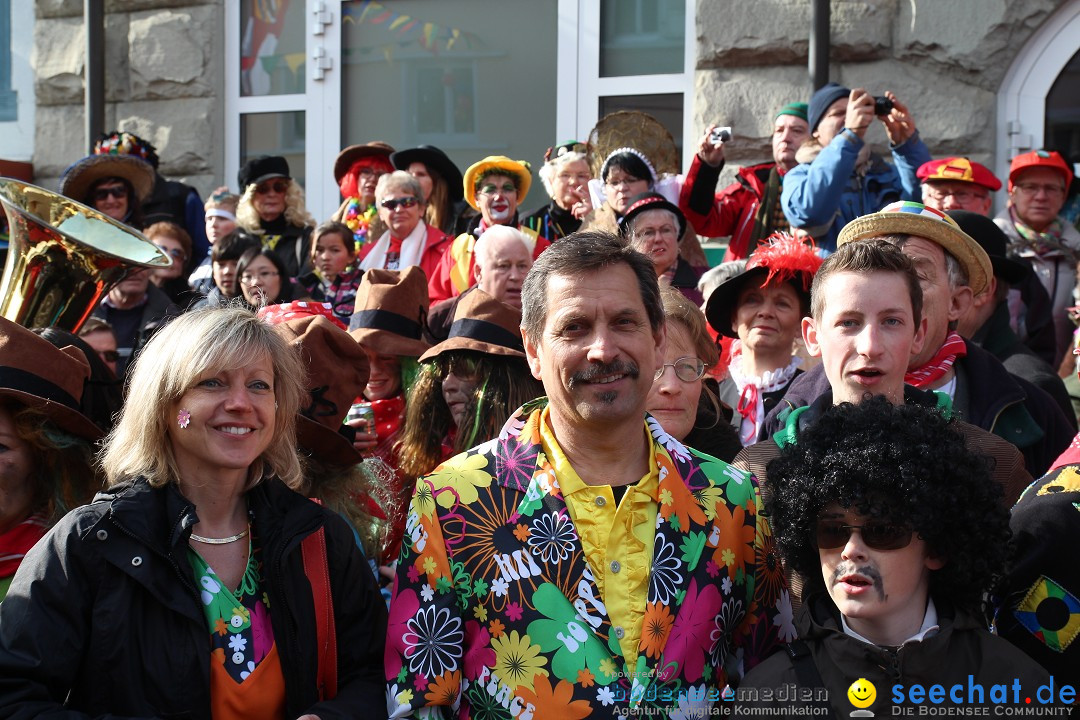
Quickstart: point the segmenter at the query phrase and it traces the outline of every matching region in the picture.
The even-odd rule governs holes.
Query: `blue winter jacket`
[[[930,152],[917,133],[903,143],[892,148],[893,166],[874,154],[865,176],[855,174],[857,156],[864,143],[852,131],[845,129],[823,148],[812,162],[800,164],[785,175],[781,199],[783,209],[792,227],[804,229],[815,237],[819,247],[829,252],[835,251],[838,233],[847,223],[860,216],[877,211],[892,202],[900,200],[922,200],[916,173],[918,167],[931,159]]]

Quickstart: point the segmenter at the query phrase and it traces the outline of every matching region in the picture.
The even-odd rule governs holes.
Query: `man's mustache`
[[[584,370],[575,373],[570,377],[569,386],[573,388],[582,383],[590,383],[607,376],[623,374],[635,379],[641,375],[638,366],[632,362],[616,361],[611,363],[594,363]]]

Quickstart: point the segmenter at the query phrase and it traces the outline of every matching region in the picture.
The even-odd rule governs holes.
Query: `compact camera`
[[[715,145],[730,141],[731,137],[731,127],[718,127],[713,130],[710,135],[710,142]]]
[[[874,96],[874,114],[879,117],[888,115],[894,108],[894,104],[888,97],[882,96]]]

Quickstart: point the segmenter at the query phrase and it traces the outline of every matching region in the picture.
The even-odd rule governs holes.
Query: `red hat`
[[[1066,190],[1072,182],[1073,176],[1072,170],[1062,156],[1057,151],[1035,150],[1014,157],[1011,162],[1009,174],[1009,191],[1012,191],[1017,175],[1024,170],[1033,167],[1044,167],[1059,171],[1064,176]]]
[[[921,182],[934,181],[955,181],[971,183],[985,187],[992,191],[998,191],[1002,186],[1001,181],[986,167],[965,157],[952,157],[943,159],[929,161],[920,166],[917,171],[917,176]]]

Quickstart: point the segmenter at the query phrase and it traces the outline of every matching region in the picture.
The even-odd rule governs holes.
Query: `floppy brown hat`
[[[370,269],[364,275],[356,292],[355,311],[349,322],[350,333],[355,341],[365,348],[379,354],[418,357],[428,350],[430,345],[421,339],[429,302],[426,274],[419,266],[411,266],[401,271]]]
[[[456,350],[469,350],[489,354],[524,358],[525,354],[520,329],[521,313],[475,287],[462,295],[457,306],[447,339],[437,344],[422,355],[420,361],[430,360],[447,351]]]
[[[97,440],[104,434],[99,427],[79,411],[84,385],[90,374],[90,367],[82,351],[73,346],[58,348],[29,330],[0,316],[0,398],[9,398],[40,412],[62,430],[88,440]]]
[[[89,190],[96,181],[112,177],[120,177],[131,183],[136,196],[141,203],[151,195],[155,180],[155,172],[151,165],[135,156],[104,154],[85,157],[68,167],[61,180],[59,190],[61,194],[78,202],[87,203]]]
[[[965,269],[973,293],[977,295],[985,289],[993,272],[990,259],[985,250],[973,239],[965,233],[953,219],[942,212],[915,202],[899,201],[886,206],[881,211],[862,216],[851,221],[841,231],[837,240],[837,246],[862,239],[887,235],[909,235],[921,237],[936,243],[953,255]]]
[[[339,185],[342,179],[356,161],[363,157],[377,155],[384,156],[390,165],[390,155],[395,152],[394,148],[385,142],[377,141],[359,145],[354,145],[347,147],[340,152],[335,161],[333,170],[335,180]]]
[[[352,465],[362,461],[363,457],[341,432],[343,422],[354,399],[361,395],[369,377],[369,363],[366,355],[360,347],[345,331],[323,316],[312,315],[284,321],[274,326],[274,330],[296,348],[308,372],[308,398],[297,419],[298,445],[313,456],[336,465]]]

